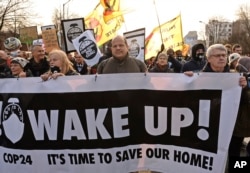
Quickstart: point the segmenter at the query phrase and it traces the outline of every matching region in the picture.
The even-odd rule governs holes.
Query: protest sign
[[[65,172],[69,173],[96,172],[114,172],[125,173],[142,170],[153,170],[159,172],[177,173],[175,172],[200,173],[223,172],[226,164],[228,148],[236,118],[240,99],[241,88],[238,84],[239,74],[217,73],[202,73],[189,77],[182,74],[154,74],[131,73],[127,74],[111,74],[101,75],[67,76],[41,83],[41,78],[4,79],[0,81],[0,110],[1,114],[0,129],[0,172],[39,173],[54,173]]]
[[[133,31],[126,32],[123,34],[126,39],[128,43],[129,49],[129,54],[130,56],[140,60],[143,62],[144,62],[145,50],[145,28],[141,28]]]

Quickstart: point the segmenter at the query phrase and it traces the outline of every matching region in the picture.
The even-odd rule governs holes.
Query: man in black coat
[[[196,44],[192,47],[191,54],[191,60],[185,63],[182,68],[182,72],[190,71],[197,72],[201,71],[205,65],[207,61],[206,62],[205,53],[205,46],[203,44],[199,43],[200,44]]]

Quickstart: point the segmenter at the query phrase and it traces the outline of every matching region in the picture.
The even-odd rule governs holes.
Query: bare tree
[[[61,30],[61,20],[63,20],[63,15],[61,9],[55,8],[54,11],[52,18],[52,21],[58,30]],[[67,14],[67,19],[79,18],[79,15],[74,13],[71,13]]]
[[[29,25],[30,18],[33,16],[35,16],[35,14],[31,14],[31,8],[30,0],[0,0],[1,4],[0,9],[0,31],[4,30],[6,31],[13,32],[15,37],[19,30],[19,28]]]
[[[52,17],[52,21],[58,30],[61,30],[61,25],[62,15],[61,10],[56,8],[55,10],[54,8],[53,16]]]
[[[233,27],[233,32],[232,37],[230,41],[233,43],[237,43],[241,45],[243,49],[243,54],[249,54],[250,52],[250,15],[250,5],[245,4],[240,6],[237,12],[238,20],[234,22]]]
[[[215,16],[210,18],[208,23],[206,25],[206,31],[205,35],[207,36],[208,45],[214,44],[217,43],[224,43],[228,38],[228,26],[231,24],[224,17],[220,16]]]

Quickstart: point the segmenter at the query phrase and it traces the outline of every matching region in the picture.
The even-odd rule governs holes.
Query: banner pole
[[[158,13],[158,9],[157,11],[155,0],[153,0],[154,5],[157,19],[158,21],[158,25],[160,30],[161,40],[163,44],[163,40],[161,27]]]

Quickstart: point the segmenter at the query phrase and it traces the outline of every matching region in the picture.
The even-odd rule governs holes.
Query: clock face
[[[82,30],[78,27],[73,27],[69,29],[67,33],[67,37],[70,42],[72,43],[73,38],[74,39],[82,34]]]
[[[22,115],[22,111],[19,105],[18,105],[14,103],[7,105],[4,110],[3,113],[3,121],[7,120],[12,114],[13,116],[13,114],[17,116],[21,122],[23,122]]]
[[[97,52],[97,48],[95,44],[92,40],[84,40],[80,45],[79,49],[80,53],[84,58],[88,60],[92,59],[96,56]]]

